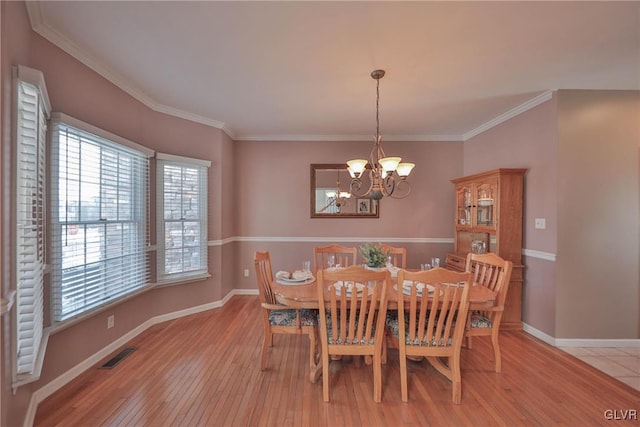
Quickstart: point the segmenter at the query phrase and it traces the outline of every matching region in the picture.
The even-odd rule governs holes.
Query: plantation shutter
[[[45,261],[45,230],[46,122],[49,111],[49,104],[41,72],[18,66],[16,86],[17,93],[16,154],[16,292],[16,375],[33,374],[36,369],[36,364],[42,341],[44,325],[43,300]]]

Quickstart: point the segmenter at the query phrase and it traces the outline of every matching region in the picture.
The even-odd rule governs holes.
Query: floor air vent
[[[102,369],[111,369],[114,367],[125,358],[137,349],[133,347],[128,347],[126,348],[125,348],[104,364],[99,368]]]

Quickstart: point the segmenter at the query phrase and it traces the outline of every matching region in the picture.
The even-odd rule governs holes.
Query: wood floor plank
[[[462,350],[462,404],[451,403],[451,384],[426,362],[409,362],[409,403],[401,402],[397,350],[389,350],[388,362],[383,367],[383,387],[382,404],[373,403],[373,369],[354,357],[330,362],[331,403],[322,401],[322,378],[315,384],[309,382],[309,343],[306,335],[277,335],[269,351],[267,370],[260,371],[262,328],[258,298],[254,296],[235,296],[223,307],[156,325],[126,344],[138,348],[112,370],[90,369],[42,402],[37,410],[35,426],[324,426],[328,425],[357,426],[448,426],[544,426],[605,425],[604,410],[640,410],[640,393],[564,352],[543,343],[519,330],[501,333],[503,372],[497,375],[493,370],[493,353],[488,339],[475,338],[473,349]],[[616,420],[616,426],[639,425],[637,420]]]

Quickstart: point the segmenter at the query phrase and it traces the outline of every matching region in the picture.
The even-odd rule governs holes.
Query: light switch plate
[[[535,221],[535,229],[545,229],[546,227],[546,219],[544,218],[536,218]]]

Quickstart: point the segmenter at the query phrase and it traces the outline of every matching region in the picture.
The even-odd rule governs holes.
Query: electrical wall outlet
[[[244,269],[244,272],[243,270],[244,277],[249,277],[249,269]]]
[[[535,218],[535,225],[534,223],[535,229],[545,229],[546,227],[546,219],[544,218]]]
[[[114,315],[109,315],[107,319],[107,327],[108,329],[113,328],[115,323],[115,319]]]

